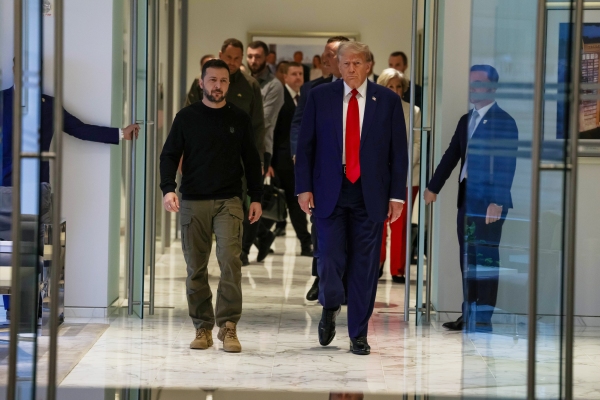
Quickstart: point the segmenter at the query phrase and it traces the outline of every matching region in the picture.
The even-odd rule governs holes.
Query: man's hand
[[[388,215],[388,219],[390,219],[390,223],[394,223],[401,216],[403,209],[404,203],[394,201],[390,201],[389,204]]]
[[[501,217],[501,215],[503,207],[498,205],[494,203],[492,203],[488,206],[487,210],[486,219],[486,224],[490,224],[495,222],[499,220]]]
[[[249,212],[249,216],[248,218],[251,224],[253,224],[259,220],[262,214],[262,210],[261,203],[259,202],[252,202],[250,205]]]
[[[274,169],[270,166],[269,166],[266,174],[265,177],[268,177],[273,178],[275,175]]]
[[[431,203],[436,201],[437,199],[437,194],[430,191],[428,190],[430,189],[425,189],[424,196],[425,204],[428,205]]]
[[[124,130],[123,131],[123,139],[126,140],[132,140],[133,135],[135,135],[136,140],[137,139],[139,134],[140,126],[137,124],[132,124],[122,129]]]
[[[175,192],[170,192],[163,196],[163,205],[166,211],[171,212],[179,212],[180,204],[179,205],[179,200]]]
[[[312,209],[315,209],[313,194],[312,192],[305,192],[298,195],[298,201],[301,208],[306,214],[311,215],[312,215]]]

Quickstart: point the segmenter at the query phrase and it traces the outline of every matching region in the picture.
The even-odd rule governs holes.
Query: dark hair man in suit
[[[318,86],[336,81],[341,78],[341,73],[338,66],[337,53],[338,48],[341,43],[349,41],[348,37],[340,36],[335,36],[328,39],[322,57],[322,64],[326,71],[329,71],[330,75],[322,77],[306,83],[300,88],[300,98],[293,117],[290,132],[290,149],[293,160],[295,160],[298,139],[306,103],[310,90]],[[319,289],[319,280],[317,268],[318,248],[316,224],[314,219],[311,215],[311,231],[313,246],[313,253],[312,274],[315,278],[311,287],[307,292],[306,299],[310,301],[314,301],[318,299]]]
[[[285,66],[284,83],[284,103],[278,115],[274,135],[274,148],[272,164],[279,187],[285,191],[286,200],[292,225],[301,244],[301,256],[313,257],[311,237],[307,227],[307,220],[306,216],[299,206],[295,193],[294,165],[290,150],[290,131],[292,119],[300,97],[300,89],[304,81],[303,66],[296,62],[288,62]],[[261,223],[266,230],[259,235],[261,245],[266,236],[275,235],[270,230],[274,222],[263,218]],[[266,240],[269,245],[273,240]]]
[[[436,201],[438,194],[456,166],[460,163],[457,226],[460,253],[460,264],[463,275],[463,295],[462,316],[455,321],[442,324],[446,329],[461,330],[466,322],[470,329],[487,332],[492,331],[491,320],[497,297],[500,261],[499,248],[503,225],[509,209],[513,207],[511,189],[515,172],[518,130],[514,119],[496,104],[495,97],[499,75],[494,67],[487,65],[474,65],[470,71],[470,102],[475,108],[461,117],[453,137],[424,193],[426,205]]]
[[[283,84],[285,84],[285,73],[287,66],[288,63],[289,65],[289,61],[283,61],[279,62],[276,67],[276,72],[275,74],[278,80]]]
[[[271,50],[268,53],[268,54],[266,59],[268,68],[270,69],[273,74],[277,73],[276,72],[276,68],[277,56],[275,51]]]
[[[64,120],[63,127],[64,132],[78,139],[109,144],[119,144],[120,140],[132,140],[134,136],[138,137],[140,127],[136,124],[132,124],[122,129],[87,124],[63,109]],[[0,110],[2,139],[2,167],[1,186],[12,186],[13,156],[12,142],[13,126],[13,105],[14,87],[0,91],[2,111]],[[49,151],[54,132],[53,96],[43,95],[40,100],[41,104],[40,139],[41,151]],[[41,161],[40,182],[49,183],[50,176],[49,161]],[[10,301],[10,296],[3,296],[4,306],[9,317]]]
[[[308,82],[310,79],[310,67],[302,63],[303,59],[303,52],[301,51],[296,51],[293,56],[293,61],[302,65],[303,69],[304,77],[304,83]]]
[[[408,67],[408,60],[407,55],[401,51],[397,51],[390,54],[388,61],[388,66],[397,70],[406,76],[405,70],[406,71]],[[415,106],[422,108],[422,88],[419,84],[415,84]],[[404,92],[402,98],[405,102],[410,103],[410,83],[408,90]]]
[[[318,331],[320,345],[330,345],[336,333],[335,321],[346,298],[342,276],[347,275],[348,328],[351,353],[359,355],[370,355],[370,347],[367,340],[368,323],[373,311],[377,286],[383,225],[386,218],[395,221],[400,217],[405,199],[408,162],[405,122],[400,97],[390,90],[367,80],[370,69],[370,51],[367,45],[356,42],[342,42],[338,48],[339,67],[343,80],[311,89],[301,125],[296,158],[296,191],[301,208],[317,221],[319,256],[318,260],[319,286],[319,299],[323,309]]]

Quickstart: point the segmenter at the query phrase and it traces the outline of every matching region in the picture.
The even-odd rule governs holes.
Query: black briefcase
[[[269,219],[278,222],[284,221],[286,218],[286,207],[285,194],[284,190],[277,187],[271,184],[266,184],[264,187],[264,191],[262,203],[262,218]]]

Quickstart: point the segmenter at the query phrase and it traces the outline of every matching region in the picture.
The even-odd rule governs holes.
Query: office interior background
[[[0,89],[10,89],[18,76],[23,82],[22,138],[21,171],[19,193],[2,206],[13,222],[25,224],[25,218],[13,219],[10,205],[20,204],[21,214],[40,216],[39,167],[43,157],[35,127],[40,93],[55,96],[60,83],[64,108],[87,123],[121,128],[137,121],[142,127],[138,140],[108,146],[61,134],[61,191],[53,194],[54,204],[59,204],[61,229],[49,230],[44,245],[52,247],[52,231],[61,232],[61,258],[45,252],[43,274],[31,273],[26,261],[39,250],[22,243],[19,258],[14,257],[14,236],[1,241],[0,294],[22,295],[19,324],[7,319],[0,335],[0,398],[11,398],[112,399],[204,398],[208,399],[335,398],[341,393],[372,399],[412,396],[551,398],[600,398],[600,269],[600,216],[598,212],[600,157],[598,74],[600,4],[591,1],[493,0],[333,0],[329,1],[213,0],[5,0],[0,3]],[[332,347],[320,348],[316,337],[321,307],[303,298],[312,281],[309,258],[299,256],[300,246],[289,223],[286,236],[275,240],[273,256],[243,268],[244,313],[240,325],[240,340],[246,343],[244,352],[233,356],[217,348],[198,353],[187,346],[193,331],[187,312],[184,265],[177,216],[164,211],[158,183],[158,157],[176,113],[183,107],[187,91],[198,74],[201,55],[217,54],[225,38],[236,37],[246,45],[257,37],[272,37],[284,43],[326,43],[327,37],[342,34],[368,44],[375,58],[374,73],[380,74],[393,51],[405,51],[410,63],[405,75],[423,88],[422,120],[406,129],[421,138],[420,190],[409,222],[418,227],[417,252],[405,285],[393,283],[388,272],[381,278],[369,334],[373,351],[367,360],[348,354],[344,312],[340,315],[338,334]],[[519,131],[516,172],[511,191],[514,205],[507,217],[500,244],[500,277],[493,332],[449,332],[441,325],[460,316],[463,296],[456,229],[457,167],[433,206],[425,206],[421,195],[452,138],[460,117],[469,111],[469,68],[476,64],[492,64],[500,75],[496,102],[515,119]],[[57,297],[47,293],[53,270],[60,269]],[[213,254],[209,268],[213,289],[218,281],[218,264]],[[47,294],[40,322],[32,310],[43,293]],[[62,323],[51,324],[52,299]],[[20,58],[21,71],[13,72],[13,58]],[[15,48],[16,31],[21,33],[21,50]],[[303,62],[310,63],[314,54],[305,54]],[[65,45],[56,49],[56,34]]]

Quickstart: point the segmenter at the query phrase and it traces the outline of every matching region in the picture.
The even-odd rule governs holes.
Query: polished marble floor
[[[238,332],[243,348],[242,354],[225,354],[215,337],[215,347],[205,351],[189,350],[189,342],[194,338],[194,330],[187,314],[185,291],[185,265],[178,241],[157,262],[156,314],[142,319],[127,316],[124,308],[106,320],[110,327],[62,382],[63,387],[83,386],[112,387],[132,386],[202,388],[230,388],[309,391],[359,391],[371,393],[425,393],[443,395],[526,397],[527,342],[525,326],[495,325],[494,334],[447,332],[435,321],[426,326],[416,327],[414,322],[403,322],[404,286],[392,283],[387,275],[380,281],[374,314],[370,322],[369,339],[373,351],[369,357],[349,354],[345,312],[340,315],[336,337],[329,347],[320,347],[317,338],[317,327],[321,311],[319,304],[305,301],[304,296],[312,281],[309,258],[296,256],[301,249],[291,230],[286,238],[277,238],[274,254],[263,263],[254,263],[243,270],[244,309]],[[575,356],[575,395],[582,398],[600,398],[600,328],[578,328]],[[540,322],[538,361],[538,397],[558,397],[561,374],[559,359],[560,333],[554,325]],[[218,268],[214,255],[210,265],[211,285],[216,289]],[[250,259],[257,257],[254,249]]]

